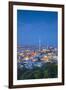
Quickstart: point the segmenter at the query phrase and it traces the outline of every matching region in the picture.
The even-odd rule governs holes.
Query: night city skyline
[[[58,20],[57,22],[58,18],[58,14],[57,12],[43,11],[39,11],[23,10],[17,10],[17,80],[21,80],[34,79],[51,78],[57,78],[58,76],[58,50],[57,46],[58,42]]]

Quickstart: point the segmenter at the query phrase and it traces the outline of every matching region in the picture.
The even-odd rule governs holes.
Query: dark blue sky
[[[41,40],[41,44],[46,46],[46,45],[50,46],[51,45],[57,47],[58,40],[57,42],[58,36],[58,13],[56,12],[42,11],[38,11],[24,10],[17,10],[17,43],[19,46],[26,45],[38,45],[39,41],[39,38]]]

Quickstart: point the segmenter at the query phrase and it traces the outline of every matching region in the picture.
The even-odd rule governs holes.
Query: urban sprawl
[[[34,69],[32,68],[36,67],[42,67],[44,64],[49,63],[53,63],[57,64],[58,62],[57,58],[58,60],[58,53],[57,48],[50,47],[46,48],[41,48],[43,49],[38,48],[40,49],[35,49],[35,50],[30,48],[20,47],[18,47],[17,50],[17,62],[18,68]]]

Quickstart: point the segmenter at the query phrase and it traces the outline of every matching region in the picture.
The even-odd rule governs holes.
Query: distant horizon
[[[45,11],[38,11],[24,10],[17,10],[17,45],[22,46],[29,46],[33,45],[34,46],[38,46],[39,44],[39,40],[41,40],[41,45],[48,46],[58,47],[58,14],[57,12]]]
[[[19,47],[40,47],[37,45],[20,45],[22,46],[18,45],[16,46]],[[58,47],[50,45],[41,45],[41,49],[42,47],[46,48],[49,47],[58,48]]]

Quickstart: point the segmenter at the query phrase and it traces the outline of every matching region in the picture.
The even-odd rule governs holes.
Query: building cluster
[[[28,61],[29,60],[33,62],[41,61],[44,62],[57,62],[58,54],[57,48],[50,47],[47,49],[43,48],[45,49],[35,50],[25,49],[27,50],[23,49],[25,50],[21,49],[23,50],[19,52],[17,52],[17,59],[18,63]]]

